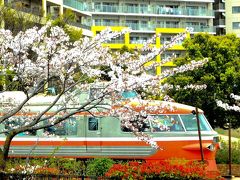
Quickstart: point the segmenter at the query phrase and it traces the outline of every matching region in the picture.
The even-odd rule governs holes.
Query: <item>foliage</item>
[[[27,160],[27,159],[16,158],[12,159],[7,162],[6,171],[10,173],[22,173],[27,174],[31,173],[38,174],[54,174],[75,175],[82,175],[85,171],[85,166],[84,161],[77,161],[76,159],[62,158],[57,158],[51,157],[53,158],[46,158],[48,159],[42,158],[35,158]]]
[[[215,127],[223,127],[230,118],[234,128],[240,127],[240,122],[238,119],[239,113],[231,111],[226,113],[222,108],[218,107],[215,101],[216,99],[223,100],[228,103],[232,103],[233,102],[228,95],[239,92],[240,76],[240,63],[239,59],[240,55],[240,39],[235,36],[236,35],[231,34],[224,36],[215,36],[203,33],[195,34],[192,39],[187,39],[183,45],[186,50],[186,54],[184,57],[176,59],[175,64],[180,65],[188,62],[192,59],[197,59],[208,58],[209,62],[205,64],[203,68],[194,71],[182,73],[169,78],[165,81],[169,84],[173,85],[173,88],[167,90],[168,95],[178,102],[196,106],[204,110],[207,117],[211,125]],[[206,84],[207,88],[203,90],[199,91],[188,89],[184,89],[183,87],[190,84]],[[175,88],[178,84],[182,88]]]
[[[143,163],[132,161],[134,162],[130,162],[123,164],[114,164],[106,174],[107,177],[111,178],[132,179],[202,179],[206,178],[205,169],[205,165],[201,163],[193,161],[183,162],[179,163],[175,163],[175,164],[170,161],[163,161],[141,162]]]
[[[221,149],[218,150],[216,156],[216,162],[219,164],[228,164],[229,162],[229,145],[227,141],[221,141]],[[232,151],[231,154],[232,152],[232,163],[235,164],[240,164],[240,140],[236,141],[232,141],[231,147]]]
[[[70,25],[76,23],[76,19],[75,15],[71,10],[67,9],[63,16],[60,16],[52,21],[52,26],[58,26],[63,28],[64,30],[69,36],[71,42],[80,40],[83,36],[82,35],[82,29],[72,26]]]
[[[18,158],[10,159],[7,164],[6,173],[10,174],[21,175],[21,174],[30,175],[38,174],[41,175],[52,175],[81,176],[85,176],[104,177],[112,179],[180,179],[204,179],[207,175],[205,169],[206,166],[203,163],[195,161],[191,161],[183,159],[174,159],[163,161],[156,161],[142,162],[132,161],[128,162],[124,161],[116,161],[116,162],[111,159],[105,158],[98,158],[85,161],[86,160],[80,160],[65,158],[42,158],[24,159]]]
[[[35,26],[40,26],[41,22],[41,17],[33,14],[29,14],[22,12],[23,7],[20,5],[14,8],[18,10],[16,10],[12,9],[10,4],[9,6],[4,6],[0,7],[0,22],[4,22],[4,24],[5,28],[10,30],[14,33],[12,34],[16,34],[20,31],[24,31]],[[37,12],[40,13],[42,12]]]
[[[102,176],[112,167],[115,162],[111,159],[107,158],[98,158],[90,160],[87,163],[87,175],[96,176]]]

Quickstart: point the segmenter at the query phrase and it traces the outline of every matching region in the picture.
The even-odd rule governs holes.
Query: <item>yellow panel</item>
[[[186,30],[182,28],[156,28],[156,34],[177,34],[185,32]],[[174,45],[173,47],[168,49],[169,50],[177,50],[181,51],[185,50],[183,46],[181,45]],[[159,49],[162,45],[161,44],[160,37],[157,37],[156,40],[156,45]],[[168,62],[162,65],[163,66],[174,66],[176,65],[172,62]],[[161,73],[161,66],[157,67],[157,75],[160,75]],[[161,62],[161,59],[160,54],[157,58],[157,62]],[[190,37],[190,35],[191,34],[187,33],[187,37]]]
[[[177,66],[172,62],[168,62],[162,65],[163,66]]]
[[[126,44],[101,44],[105,47],[108,47],[112,49],[120,49]]]
[[[124,45],[128,47],[129,47],[130,41],[130,33],[126,33],[124,36],[124,44],[104,44],[102,45],[107,46],[113,49],[121,49]],[[106,26],[92,26],[91,29],[93,33],[94,37],[95,36],[97,32],[101,31],[107,28]],[[113,26],[115,27],[110,27],[112,31],[121,31],[126,28],[128,27],[120,26]]]
[[[172,34],[176,34],[180,33],[185,32],[185,29],[183,28],[156,28],[156,33],[161,33]]]

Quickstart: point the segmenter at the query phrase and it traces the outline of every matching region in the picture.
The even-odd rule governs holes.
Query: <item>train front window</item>
[[[180,116],[187,131],[198,131],[198,129],[196,115],[190,114],[186,115],[180,115]],[[203,114],[199,114],[200,127],[201,131],[211,131],[211,129],[204,115]]]
[[[174,131],[184,131],[182,124],[178,115],[156,115],[154,116],[150,116],[151,121],[152,131],[155,132]]]

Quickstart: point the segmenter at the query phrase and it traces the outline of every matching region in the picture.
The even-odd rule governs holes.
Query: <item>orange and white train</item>
[[[155,141],[160,148],[158,149],[153,148],[148,144],[138,139],[129,129],[123,128],[118,117],[104,116],[94,116],[86,114],[77,114],[56,126],[50,128],[39,130],[36,133],[22,134],[17,135],[12,141],[9,155],[15,157],[44,157],[53,156],[58,157],[81,158],[108,157],[118,159],[128,159],[155,160],[175,159],[202,160],[196,116],[193,112],[196,108],[189,106],[171,102],[152,101],[151,106],[158,105],[165,102],[166,107],[171,106],[175,109],[171,111],[166,108],[161,114],[154,111],[148,110],[148,117],[145,122],[144,127],[142,131],[152,137],[152,140]],[[212,128],[205,117],[203,111],[199,110],[199,116],[202,144],[204,159],[208,164],[207,171],[217,171],[215,159],[216,152],[219,147],[219,139],[218,135]],[[137,101],[132,103],[138,112],[144,104],[138,104]],[[2,146],[6,136],[0,135],[0,145]],[[40,105],[36,105],[33,109],[37,109]]]

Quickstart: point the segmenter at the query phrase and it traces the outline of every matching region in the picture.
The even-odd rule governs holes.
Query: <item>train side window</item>
[[[151,121],[152,131],[155,132],[169,131],[170,129],[171,122],[170,118],[166,115],[154,115],[156,116],[151,116]]]
[[[77,134],[77,122],[75,117],[72,117],[67,120],[65,125],[66,129],[66,135],[71,136],[76,136]]]
[[[88,130],[91,131],[97,131],[98,129],[98,119],[94,117],[89,117],[88,122]]]
[[[53,126],[48,127],[44,129],[44,131],[46,134],[47,135],[55,135],[62,136],[66,135],[66,133],[65,122],[63,122],[65,121],[61,122]],[[49,122],[44,122],[47,124],[49,124]]]
[[[152,130],[154,132],[173,131],[184,131],[182,124],[178,115],[154,115],[156,116],[151,116],[151,120]]]
[[[12,119],[4,123],[4,127],[6,131],[7,130],[9,131],[15,128],[22,126],[24,126],[24,122],[29,121],[24,119],[29,119],[29,117],[12,117]],[[36,136],[36,130],[31,130],[33,131],[28,131],[19,133],[17,136]],[[7,132],[6,134],[8,134]]]
[[[62,136],[72,136],[77,135],[77,122],[75,117],[70,117],[72,118],[69,118],[53,126],[45,128],[44,131],[47,134]],[[49,125],[49,122],[45,122],[45,124],[48,123]]]
[[[126,126],[122,125],[121,126],[121,130],[124,132],[132,132],[132,129],[135,128],[136,128],[138,132],[149,132],[150,130],[150,124],[148,120],[146,118],[145,120],[141,120],[132,122],[131,126],[130,124],[129,127],[125,125]]]

